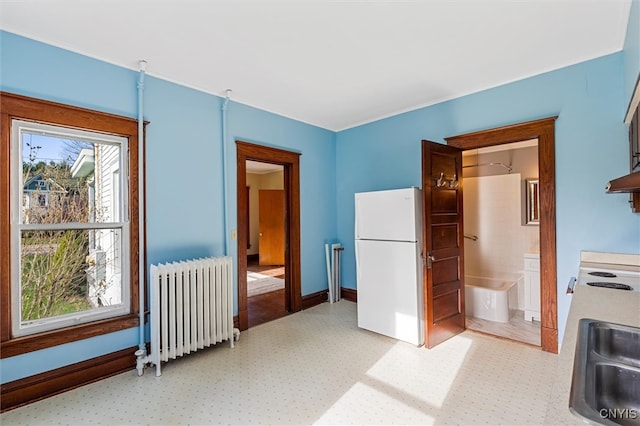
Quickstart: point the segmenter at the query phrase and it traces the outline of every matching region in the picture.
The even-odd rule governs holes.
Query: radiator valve
[[[133,354],[135,355],[137,359],[136,361],[136,365],[138,376],[142,376],[144,373],[144,369],[147,363],[149,362],[147,357],[146,350],[144,349],[139,349]]]

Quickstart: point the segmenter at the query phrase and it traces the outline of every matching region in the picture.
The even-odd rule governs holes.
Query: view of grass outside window
[[[14,218],[13,237],[19,248],[19,265],[14,264],[14,307],[14,335],[29,334],[127,313],[129,302],[128,280],[122,275],[123,259],[127,259],[128,223],[122,220],[125,209],[121,202],[126,183],[122,181],[120,170],[123,164],[122,153],[126,151],[126,139],[82,131],[24,122],[14,122],[13,137],[19,141],[14,159],[22,163],[18,173],[14,173]]]

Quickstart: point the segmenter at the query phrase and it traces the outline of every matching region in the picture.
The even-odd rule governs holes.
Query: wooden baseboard
[[[324,290],[319,292],[313,293],[309,295],[303,296],[303,309],[307,309],[309,308],[328,301],[328,290]],[[345,288],[341,288],[341,298],[349,301],[357,303],[357,290],[353,289]]]
[[[136,358],[134,353],[139,347],[136,346],[60,368],[0,385],[0,412],[2,412],[22,406],[102,379],[131,370],[136,369]]]
[[[357,290],[348,288],[341,288],[341,298],[352,302],[357,303]]]
[[[304,310],[328,301],[328,290],[324,290],[322,291],[303,296],[302,299],[302,309]]]

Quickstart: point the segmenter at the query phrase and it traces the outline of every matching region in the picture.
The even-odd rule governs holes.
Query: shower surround
[[[524,252],[535,252],[539,250],[539,226],[523,225],[522,210],[524,179],[518,172],[511,174],[464,178],[464,226],[465,234],[478,236],[477,241],[465,239],[465,275],[506,279],[510,279],[518,283],[517,300],[513,297],[510,304],[511,309],[524,309],[524,293],[522,276],[524,271],[523,256]]]

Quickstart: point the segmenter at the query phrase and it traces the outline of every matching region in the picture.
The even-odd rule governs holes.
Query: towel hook
[[[457,177],[457,173],[456,175],[455,173],[453,178],[449,183],[449,187],[452,188],[457,188],[459,183]]]

